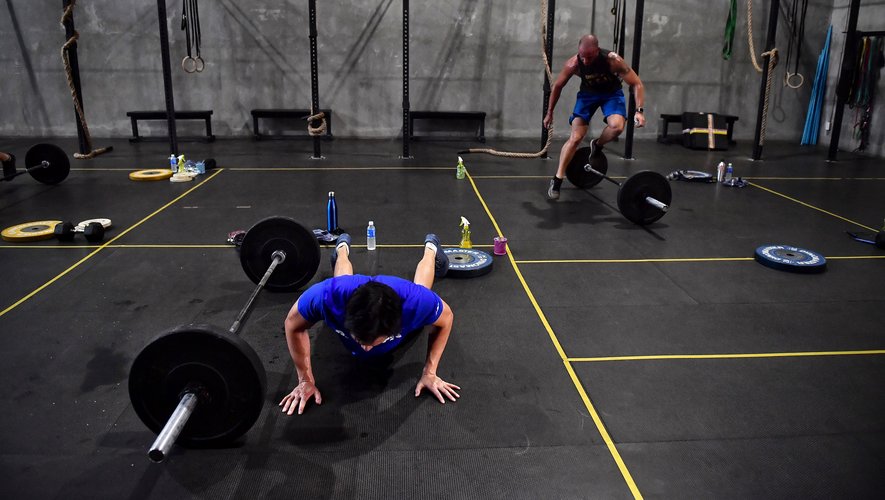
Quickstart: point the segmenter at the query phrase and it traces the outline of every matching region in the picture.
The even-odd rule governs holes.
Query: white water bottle
[[[720,162],[717,167],[717,177],[716,181],[721,183],[724,179],[725,172],[726,168],[726,165],[724,161],[720,161]]]
[[[367,229],[367,250],[372,251],[376,249],[376,229],[373,221],[369,221]]]

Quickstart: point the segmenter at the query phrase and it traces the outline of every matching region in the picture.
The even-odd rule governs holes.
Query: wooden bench
[[[678,136],[672,136],[668,134],[668,125],[671,123],[682,123],[682,113],[678,114],[660,114],[660,121],[659,134],[656,141],[664,144],[681,143],[682,137],[682,129],[680,128]],[[724,115],[720,114],[719,116],[725,119],[727,124],[727,138],[730,144],[736,144],[732,137],[733,133],[734,124],[740,117],[733,115]]]
[[[128,140],[131,142],[138,142],[142,140],[166,140],[169,136],[140,136],[138,131],[137,122],[140,120],[167,120],[167,113],[164,109],[163,111],[130,111],[125,114],[130,117],[133,137]],[[205,120],[206,134],[193,139],[208,142],[212,142],[216,139],[212,132],[211,119],[213,112],[212,110],[191,110],[187,111],[175,111],[174,116],[175,120]]]
[[[311,115],[310,109],[290,109],[271,108],[267,109],[255,109],[251,110],[253,126],[253,136],[256,140],[267,139],[276,139],[307,138],[311,137],[307,132],[307,123],[304,118]],[[259,129],[259,119],[292,119],[301,121],[301,127],[304,131],[306,135],[274,135],[261,133]],[[321,137],[327,140],[332,138],[332,110],[324,107],[319,110],[325,114],[326,126],[326,131]]]
[[[477,125],[475,137],[479,142],[485,142],[485,123],[486,113],[481,111],[410,111],[409,116],[409,134],[411,138],[420,138],[420,136],[415,136],[414,131],[414,124],[415,120],[447,120],[474,121]]]

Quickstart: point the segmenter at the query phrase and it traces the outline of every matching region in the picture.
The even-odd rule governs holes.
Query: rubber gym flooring
[[[45,242],[0,245],[0,332],[0,495],[4,498],[623,498],[872,498],[885,491],[885,252],[849,239],[844,232],[878,229],[885,214],[885,177],[881,160],[843,154],[839,163],[824,162],[825,150],[769,143],[762,162],[750,162],[747,141],[723,155],[637,141],[635,162],[620,159],[622,144],[609,147],[609,174],[621,177],[642,170],[708,169],[725,155],[752,184],[744,189],[673,181],[673,210],[654,225],[640,229],[615,211],[616,187],[605,182],[585,192],[565,185],[558,203],[543,197],[553,161],[466,156],[470,178],[455,180],[456,142],[415,142],[412,160],[398,160],[399,142],[337,139],[323,144],[325,161],[311,160],[307,141],[181,143],[190,157],[216,157],[220,168],[186,184],[130,182],[126,171],[165,166],[166,144],[95,140],[116,150],[91,161],[72,160],[74,169],[65,183],[49,188],[25,176],[0,185],[0,226],[44,219],[112,218],[114,226],[102,244]],[[443,405],[412,393],[424,359],[426,333],[400,350],[389,364],[354,362],[326,328],[312,330],[314,371],[325,402],[298,416],[282,416],[276,403],[294,386],[293,368],[285,346],[282,321],[298,294],[262,293],[241,335],[257,350],[268,373],[266,404],[257,424],[233,448],[175,449],[165,464],[150,463],[145,452],[154,437],[133,413],[127,390],[127,370],[135,354],[156,334],[184,322],[229,325],[253,288],[225,237],[270,215],[289,215],[309,227],[324,226],[326,194],[336,191],[340,222],[360,244],[369,218],[378,226],[379,250],[353,249],[356,272],[412,277],[425,232],[438,232],[446,244],[458,244],[460,216],[471,221],[474,245],[490,245],[499,231],[510,239],[510,255],[496,258],[492,274],[472,280],[441,280],[434,288],[455,311],[455,327],[438,373],[463,388],[460,401]],[[830,258],[826,274],[798,275],[768,269],[751,260],[756,246],[782,242],[816,250]],[[33,140],[0,140],[0,149],[22,155]],[[494,146],[532,150],[536,141],[492,141]],[[330,276],[327,248],[314,282]],[[75,140],[54,140],[72,153]]]

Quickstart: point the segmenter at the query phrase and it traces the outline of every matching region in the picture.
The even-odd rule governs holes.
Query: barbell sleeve
[[[26,167],[26,169],[22,171],[15,172],[7,176],[0,177],[0,180],[5,181],[10,181],[16,177],[27,174],[34,170],[46,168],[50,166],[50,165],[47,161],[43,160],[41,164],[30,167]]]
[[[592,173],[601,177],[621,187],[621,183],[606,175],[600,172],[595,169],[588,163],[584,167],[586,171]]]
[[[240,328],[242,323],[248,314],[257,296],[264,287],[278,265],[286,260],[286,253],[280,250],[275,250],[272,255],[273,259],[265,273],[253,291],[246,303],[229,329],[230,333],[237,334]]]
[[[151,446],[148,455],[149,459],[156,463],[162,462],[168,454],[191,415],[196,407],[198,400],[197,395],[193,392],[186,392],[182,397],[178,405]]]
[[[645,199],[646,203],[659,209],[664,212],[667,212],[669,208],[668,205],[648,195]]]

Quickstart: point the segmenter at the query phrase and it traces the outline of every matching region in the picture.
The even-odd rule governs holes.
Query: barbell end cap
[[[646,203],[657,208],[663,212],[667,213],[670,207],[666,204],[652,197],[648,196],[645,199]]]
[[[152,462],[157,463],[161,463],[165,460],[166,456],[161,450],[153,449],[148,452],[148,457]]]
[[[601,177],[605,177],[605,175],[593,168],[590,163],[586,163],[584,167],[585,171],[596,175]]]
[[[286,253],[281,250],[277,250],[272,253],[272,258],[274,259],[278,259],[280,264],[284,262],[286,258]]]

